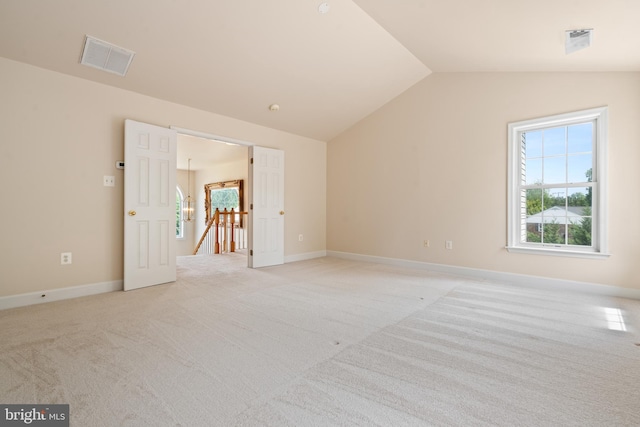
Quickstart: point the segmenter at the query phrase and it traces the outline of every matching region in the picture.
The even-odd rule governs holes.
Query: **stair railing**
[[[230,212],[226,208],[221,212],[217,207],[214,213],[208,222],[205,229],[194,250],[193,255],[200,254],[220,254],[226,252],[234,252],[238,249],[242,249],[246,248],[246,236],[245,231],[236,220],[237,215],[247,216],[248,212],[237,212],[232,208]],[[246,216],[242,218],[246,222]]]

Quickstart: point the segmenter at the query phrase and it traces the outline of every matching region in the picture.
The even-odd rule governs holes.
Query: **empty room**
[[[150,1],[0,0],[0,167],[3,234],[0,253],[0,425],[117,426],[631,426],[640,424],[640,199],[636,196],[640,175],[640,40],[636,32],[640,1],[406,0]]]

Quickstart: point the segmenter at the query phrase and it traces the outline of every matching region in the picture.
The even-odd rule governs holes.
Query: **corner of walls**
[[[640,258],[640,248],[635,237],[640,235],[640,224],[634,216],[640,209],[640,199],[628,196],[636,191],[635,183],[640,182],[640,170],[635,163],[639,157],[640,111],[640,73],[434,73],[329,142],[327,153],[327,250],[398,258],[442,265],[451,265],[516,274],[550,277],[567,281],[601,283],[621,288],[640,289],[635,266]],[[612,256],[604,260],[507,253],[507,176],[508,122],[609,105],[609,145],[608,240]],[[452,250],[445,247],[446,241],[453,241]]]

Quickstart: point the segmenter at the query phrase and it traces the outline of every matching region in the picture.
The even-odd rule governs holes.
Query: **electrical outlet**
[[[424,240],[423,246],[426,248],[426,247],[430,247],[430,241],[428,240]]]
[[[453,248],[453,242],[451,240],[447,240],[446,242],[445,240],[445,248],[449,250],[452,250]]]
[[[104,176],[103,179],[103,185],[109,187],[114,187],[115,185],[115,177],[113,176]]]
[[[302,242],[303,240],[303,234],[299,234],[298,238],[299,242]]]
[[[72,253],[70,252],[64,252],[66,253],[61,253],[61,262],[60,260],[61,265],[65,265],[72,264]]]

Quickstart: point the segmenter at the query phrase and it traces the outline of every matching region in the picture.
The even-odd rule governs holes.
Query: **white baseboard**
[[[13,308],[49,302],[62,300],[80,297],[123,290],[123,280],[105,282],[41,291],[29,293],[0,297],[0,310]]]
[[[307,260],[324,257],[328,255],[326,251],[318,251],[316,252],[311,252],[300,254],[285,256],[284,263],[288,263]]]
[[[640,299],[640,290],[592,283],[566,280],[487,270],[415,261],[366,255],[335,251],[327,251],[327,256],[357,261],[370,262],[431,271],[467,277],[479,280],[492,280],[498,282],[535,288],[568,292],[578,292],[608,296],[635,299]]]
[[[523,286],[553,290],[588,293],[593,294],[636,299],[640,300],[640,290],[606,285],[502,272],[399,259],[334,251],[319,251],[286,256],[285,263],[301,261],[329,256],[344,259],[419,269],[467,277],[479,280],[490,280]],[[0,297],[0,310],[80,297],[123,290],[123,280],[114,281],[69,287]]]
[[[113,281],[48,290],[0,297],[0,310],[20,307],[37,304],[86,296],[123,290],[123,280]],[[286,256],[285,263],[307,260],[326,256],[326,251],[320,251]]]

